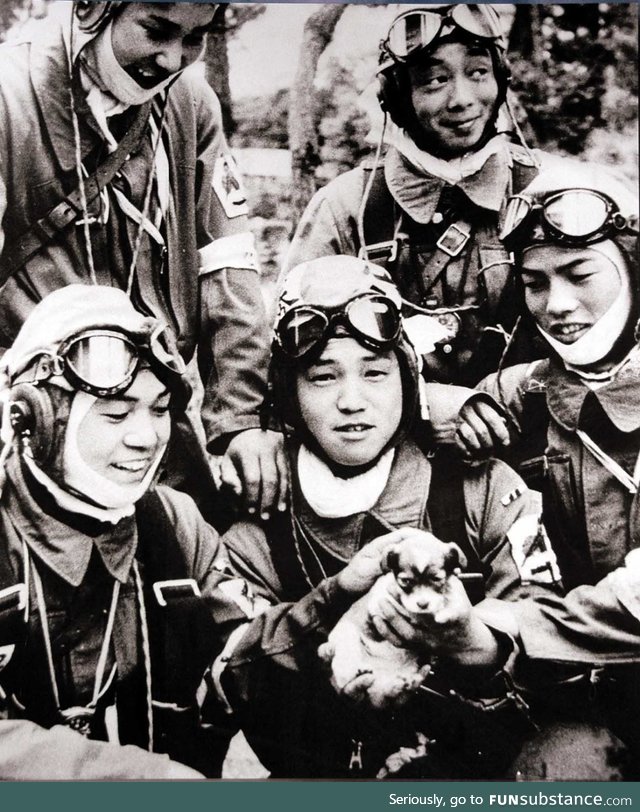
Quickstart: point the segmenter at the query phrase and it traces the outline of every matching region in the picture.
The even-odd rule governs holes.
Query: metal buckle
[[[27,593],[26,586],[23,582],[19,584],[0,590],[0,611],[3,611],[9,608],[12,608],[18,611],[22,611],[25,608],[27,600]],[[11,605],[11,598],[15,596],[16,605],[12,607]],[[5,601],[9,605],[5,606]]]
[[[454,223],[449,226],[436,242],[437,247],[439,248],[450,257],[455,257],[463,250],[471,235],[458,225]]]
[[[361,247],[358,253],[358,258],[362,259],[366,259],[373,262],[388,255],[384,261],[391,262],[395,261],[398,255],[398,239],[393,239]]]
[[[97,224],[105,226],[109,219],[110,209],[110,200],[106,188],[100,191],[101,205],[100,211],[97,216],[90,214],[86,217],[82,217],[75,220],[75,226],[78,227],[86,225],[93,225]]]
[[[167,601],[163,593],[164,589],[190,589],[193,597],[200,597],[201,593],[197,582],[193,579],[171,579],[173,580],[158,581],[153,584],[153,588],[154,594],[159,605],[163,607],[167,606]]]

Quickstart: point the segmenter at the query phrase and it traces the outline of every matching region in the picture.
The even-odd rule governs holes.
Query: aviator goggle
[[[397,62],[405,62],[411,53],[429,46],[441,36],[443,29],[447,26],[454,26],[480,39],[495,40],[502,39],[501,26],[496,12],[488,6],[458,4],[441,11],[423,9],[407,11],[394,21],[385,40],[381,44],[381,49]]]
[[[142,337],[132,336],[115,328],[101,328],[81,331],[62,341],[54,355],[47,353],[39,358],[35,373],[35,381],[46,380],[60,374],[74,387],[98,397],[114,396],[128,389],[142,365],[147,362],[153,371],[162,379],[168,376],[181,376],[186,368],[172,337],[163,325],[159,325],[150,335]]]
[[[401,331],[401,315],[395,303],[388,297],[378,294],[363,294],[338,307],[328,308],[313,305],[301,305],[290,309],[280,321],[276,329],[276,340],[283,353],[293,359],[301,359],[315,349],[321,348],[334,333],[336,326],[341,326],[353,337],[367,347],[377,350],[387,350],[397,341]]]
[[[542,228],[541,240],[550,239],[561,244],[585,246],[606,239],[629,228],[637,233],[637,218],[628,218],[623,215],[616,204],[606,195],[592,190],[573,188],[550,194],[539,204],[524,195],[515,195],[508,200],[502,219],[500,238],[508,244],[518,241],[520,235],[530,237],[536,225]]]

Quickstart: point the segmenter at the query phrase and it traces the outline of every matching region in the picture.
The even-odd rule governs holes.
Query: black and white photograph
[[[0,6],[0,782],[228,781],[636,782],[640,775],[640,271],[638,260],[638,5],[634,3],[500,4],[97,2],[90,0],[4,0]]]

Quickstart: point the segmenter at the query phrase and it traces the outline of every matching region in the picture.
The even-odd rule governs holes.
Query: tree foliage
[[[360,93],[351,71],[337,60],[332,58],[327,67],[324,85],[318,92],[317,101],[317,124],[319,136],[319,149],[320,165],[316,173],[317,179],[322,183],[355,166],[371,150],[365,139],[370,128],[369,119],[359,105]]]
[[[288,138],[287,119],[289,107],[289,91],[281,88],[272,95],[246,98],[234,102],[234,116],[237,123],[232,144],[237,147],[256,147],[280,149],[288,149]]]
[[[632,4],[575,4],[571,5],[538,5],[518,6],[511,40],[512,50],[510,55],[513,71],[513,88],[527,113],[530,124],[539,145],[577,154],[584,152],[589,135],[596,129],[622,130],[637,119],[637,84],[636,9]]]

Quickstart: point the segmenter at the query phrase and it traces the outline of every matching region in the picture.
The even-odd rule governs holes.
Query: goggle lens
[[[455,6],[451,13],[451,17],[460,28],[480,38],[489,39],[498,39],[502,37],[502,32],[499,18],[494,9],[487,5],[483,6],[482,8],[477,5],[465,5],[461,4]]]
[[[603,198],[588,191],[577,190],[566,192],[547,202],[543,207],[544,217],[551,226],[564,235],[575,238],[586,237],[601,230],[607,222],[609,214],[609,206]]]
[[[533,234],[534,227],[541,227],[544,237],[576,244],[585,244],[605,238],[613,228],[621,228],[616,219],[621,217],[615,206],[605,197],[597,192],[585,189],[567,189],[548,197],[542,204],[535,204],[524,196],[514,196],[508,202],[502,217],[502,225],[500,231],[500,240],[507,240],[519,230],[526,233],[523,227],[525,221],[530,220],[530,228]]]
[[[116,390],[132,379],[137,367],[139,354],[134,344],[122,336],[96,334],[78,337],[67,348],[64,356],[66,365],[78,379],[90,387],[99,390]]]
[[[278,336],[281,347],[286,354],[294,358],[300,358],[306,354],[323,339],[330,321],[322,312],[312,308],[301,307],[292,310],[278,328]]]
[[[396,58],[404,59],[412,52],[428,45],[435,40],[442,26],[444,18],[440,15],[432,12],[413,12],[397,20],[391,28],[388,35],[388,49]]]
[[[353,328],[364,337],[383,344],[395,340],[398,335],[400,327],[400,316],[392,302],[385,297],[375,297],[361,298],[354,300],[349,304],[346,310],[347,319]]]

